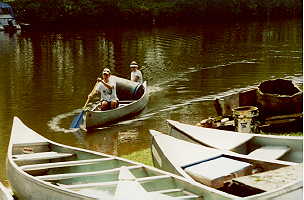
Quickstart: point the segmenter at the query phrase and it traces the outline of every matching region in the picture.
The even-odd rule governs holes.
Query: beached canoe
[[[14,200],[14,199],[9,189],[7,188],[0,182],[0,200]]]
[[[278,196],[273,193],[280,188],[286,188],[285,192],[289,191],[291,187],[295,187],[297,191],[296,196],[303,189],[303,185],[299,184],[299,180],[290,180],[290,183],[284,179],[284,180],[277,179],[277,182],[281,182],[283,183],[268,191],[264,191],[259,189],[255,189],[250,186],[246,187],[233,184],[233,188],[231,189],[233,179],[237,177],[245,177],[252,174],[256,175],[274,170],[280,169],[286,167],[300,166],[294,173],[300,173],[303,169],[302,165],[296,163],[276,160],[270,161],[260,159],[256,159],[246,155],[243,155],[232,152],[211,148],[178,139],[168,135],[152,130],[150,130],[152,137],[153,135],[151,149],[154,165],[155,166],[161,169],[184,177],[190,180],[194,180],[202,184],[212,187],[217,188],[219,191],[230,192],[234,195],[238,195],[252,199],[262,199],[265,197]],[[257,194],[260,198],[255,198]],[[296,175],[295,177],[300,177],[300,175]]]
[[[83,200],[87,199],[124,200],[137,200],[188,199],[234,199],[235,196],[224,193],[188,180],[170,173],[148,166],[121,158],[101,153],[68,146],[56,143],[45,138],[26,126],[16,117],[14,117],[7,157],[7,175],[14,194],[18,199],[27,200]]]
[[[181,139],[191,142],[214,148],[232,151],[237,153],[251,156],[257,158],[272,160],[277,159],[287,161],[300,163],[303,162],[303,136],[287,136],[269,135],[242,133],[235,132],[202,127],[186,124],[171,120],[166,120],[170,128],[169,135]]]
[[[103,111],[99,110],[100,102],[95,103],[87,110],[83,116],[83,122],[80,126],[80,128],[85,129],[83,130],[98,127],[116,122],[126,117],[135,115],[144,109],[148,102],[148,96],[147,81],[142,84],[136,83],[119,77],[115,77],[117,80],[117,95],[119,99],[119,108]]]

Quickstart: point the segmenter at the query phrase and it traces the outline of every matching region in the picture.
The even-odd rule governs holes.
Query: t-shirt
[[[107,84],[111,85],[114,88],[110,89],[108,88],[101,82],[99,82],[97,86],[97,91],[99,91],[101,95],[101,100],[109,101],[109,102],[113,100],[118,100],[116,92],[116,82],[115,78],[110,77],[109,82]]]
[[[135,70],[137,71],[132,71],[131,74],[131,80],[134,80],[135,77],[139,77],[138,78],[137,82],[142,83],[143,81],[143,79],[142,74],[140,70]]]

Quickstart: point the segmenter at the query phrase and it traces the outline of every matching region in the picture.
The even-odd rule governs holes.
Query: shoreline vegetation
[[[302,19],[303,9],[303,2],[299,0],[15,0],[7,2],[13,6],[17,21],[40,25],[67,25],[74,26],[93,25],[97,26],[102,25],[112,25],[116,26],[125,25],[142,25],[146,26],[153,25],[171,24],[204,23],[209,23],[243,21],[264,20],[294,18],[298,18]]]

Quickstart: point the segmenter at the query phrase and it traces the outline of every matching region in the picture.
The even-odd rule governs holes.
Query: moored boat
[[[237,177],[247,177],[247,175],[256,176],[261,173],[265,173],[274,170],[282,169],[286,167],[298,167],[295,173],[304,170],[301,164],[275,160],[271,161],[253,158],[249,156],[239,154],[232,152],[205,147],[200,145],[181,140],[154,130],[150,130],[151,135],[153,136],[151,148],[154,165],[155,166],[166,171],[180,175],[190,180],[194,180],[202,184],[210,186],[222,191],[250,199],[275,199],[280,194],[294,191],[293,187],[297,190],[296,195],[299,195],[303,188],[303,184],[299,183],[299,180],[290,180],[290,182],[280,179],[276,180],[282,184],[277,184],[275,189],[265,190],[261,190],[255,189],[250,186],[246,187],[243,185],[234,184],[234,179]],[[285,188],[284,192],[277,190],[280,188]],[[299,174],[294,177],[302,178]],[[230,188],[233,183],[233,189]]]
[[[20,25],[16,23],[16,21],[14,17],[13,9],[12,8],[9,4],[1,2],[0,3],[0,31],[5,31],[10,32],[14,31],[19,30],[21,29]]]
[[[83,129],[88,129],[105,125],[113,123],[118,121],[126,117],[138,114],[138,113],[144,109],[148,102],[149,94],[148,95],[147,81],[141,84],[130,81],[129,80],[113,76],[117,82],[117,95],[119,99],[119,107],[115,109],[107,110],[103,111],[99,110],[100,102],[94,103],[90,108],[86,110],[83,116],[83,123],[79,126]]]
[[[242,133],[232,131],[228,131],[201,127],[187,124],[179,122],[172,120],[167,120],[169,127],[169,135],[181,139],[191,142],[218,149],[227,150],[235,152],[241,154],[248,155],[257,158],[262,158],[266,159],[271,160],[277,159],[287,161],[300,163],[303,162],[303,136],[287,136],[269,135]]]
[[[99,199],[114,200],[160,199],[235,199],[235,195],[230,195],[196,183],[170,173],[148,166],[121,158],[101,153],[68,146],[56,143],[43,137],[23,124],[20,119],[14,117],[7,157],[7,176],[15,196],[23,200],[50,200]]]

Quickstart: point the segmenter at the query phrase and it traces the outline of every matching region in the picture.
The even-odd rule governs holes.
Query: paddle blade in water
[[[82,123],[84,113],[86,112],[84,111],[82,111],[79,115],[75,117],[70,126],[70,128],[79,128],[81,123]]]

